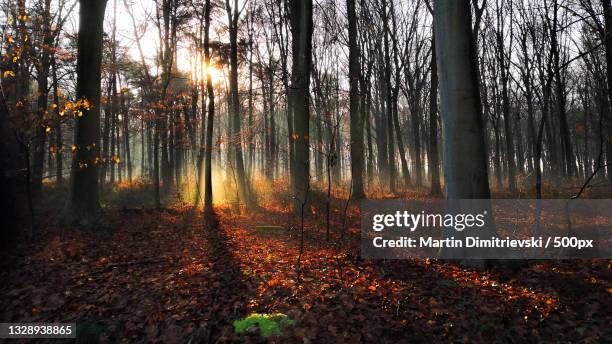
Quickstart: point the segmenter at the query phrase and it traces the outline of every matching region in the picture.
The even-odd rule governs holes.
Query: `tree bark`
[[[231,131],[233,143],[233,151],[237,186],[240,198],[248,205],[253,205],[254,201],[246,176],[242,145],[243,137],[241,129],[240,104],[238,89],[238,30],[239,16],[238,1],[234,1],[233,8],[230,4],[229,0],[226,0],[226,6],[229,24],[230,47],[230,73],[229,77],[230,99],[230,115],[232,119]]]
[[[34,197],[40,197],[42,193],[42,183],[44,159],[46,151],[45,146],[47,139],[46,122],[45,117],[48,106],[48,80],[50,69],[52,54],[52,47],[54,39],[51,30],[51,25],[52,17],[50,12],[51,0],[45,0],[42,17],[43,23],[43,46],[37,70],[37,82],[38,86],[37,95],[37,118],[38,122],[36,128],[34,143],[34,149],[32,169],[32,192]]]
[[[430,64],[431,70],[430,93],[429,126],[428,167],[431,178],[431,183],[430,194],[435,197],[441,197],[442,193],[440,181],[440,167],[438,149],[438,75],[435,48],[435,37],[432,40],[432,55]]]
[[[605,38],[606,64],[608,100],[608,108],[606,121],[607,131],[607,137],[603,137],[606,143],[606,158],[608,180],[612,182],[612,10],[610,0],[602,0],[605,24],[605,31],[606,33]]]
[[[471,25],[471,10],[469,0],[437,0],[435,4],[435,25],[436,55],[437,59],[444,138],[444,165],[447,199],[489,199],[490,195],[484,137],[484,131],[481,112],[482,111],[476,69],[475,48]],[[473,157],[466,160],[466,156]]]
[[[290,5],[290,12],[291,30],[293,38],[292,49],[293,65],[291,79],[292,98],[291,102],[295,132],[293,136],[295,153],[295,161],[294,166],[295,170],[294,187],[294,212],[299,215],[302,207],[307,200],[310,185],[309,124],[310,115],[309,100],[310,76],[312,64],[313,5],[312,0],[291,0]]]
[[[396,172],[394,135],[393,116],[393,100],[391,80],[391,72],[389,46],[389,41],[388,37],[389,33],[387,9],[387,0],[382,0],[382,19],[384,28],[383,28],[384,58],[384,90],[386,106],[385,122],[387,126],[387,145],[389,176],[389,188],[391,192],[395,192],[396,186]]]
[[[205,190],[204,205],[205,211],[211,212],[213,208],[212,171],[212,160],[213,138],[213,129],[215,109],[215,104],[213,82],[209,73],[206,73],[206,82],[208,101],[208,109],[207,120],[205,154]],[[209,36],[210,26],[210,17],[211,7],[210,0],[206,0],[205,7],[205,23],[204,44],[205,62],[206,66],[210,66]]]
[[[55,131],[55,161],[56,182],[58,186],[63,186],[64,182],[63,171],[63,147],[62,124],[61,117],[59,114],[59,92],[58,88],[57,67],[55,60],[52,61],[53,71],[53,101],[55,105],[55,110],[54,112],[56,120]]]
[[[352,196],[353,199],[359,199],[364,198],[363,177],[363,167],[364,151],[362,114],[360,110],[361,102],[360,104],[359,83],[361,70],[360,63],[360,55],[357,32],[357,18],[355,0],[347,0],[348,29],[349,37],[349,72],[350,92],[349,96],[350,110],[350,152],[351,162]]]
[[[77,78],[76,97],[80,100],[87,100],[91,106],[84,106],[80,109],[84,115],[76,118],[75,135],[74,141],[75,151],[72,164],[70,192],[64,213],[69,222],[85,225],[89,225],[96,221],[99,208],[98,169],[96,158],[99,158],[99,147],[100,91],[103,30],[103,25],[106,0],[79,0],[80,7],[79,24],[79,31],[77,45]]]

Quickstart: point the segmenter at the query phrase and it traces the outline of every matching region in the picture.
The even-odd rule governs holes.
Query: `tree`
[[[504,126],[506,145],[506,162],[507,166],[509,191],[512,193],[516,191],[515,165],[514,150],[514,140],[512,120],[510,113],[509,81],[510,77],[509,68],[509,63],[507,59],[508,52],[506,51],[505,46],[506,37],[505,34],[505,20],[504,15],[506,15],[503,10],[504,2],[496,0],[496,16],[497,22],[495,35],[496,37],[496,44],[497,62],[499,66],[501,87],[502,105],[502,110],[504,118]]]
[[[43,9],[41,14],[42,22],[42,45],[39,62],[35,64],[37,72],[37,83],[38,87],[37,106],[37,116],[40,123],[37,127],[35,135],[32,175],[32,191],[35,196],[40,197],[42,190],[42,181],[45,152],[46,131],[44,123],[47,110],[47,101],[49,89],[48,84],[48,80],[53,50],[54,35],[51,29],[52,19],[50,10],[51,0],[44,0]]]
[[[290,15],[291,31],[293,39],[292,44],[292,55],[293,63],[291,79],[291,92],[290,110],[293,114],[294,130],[290,137],[294,140],[295,158],[295,172],[293,192],[294,196],[294,212],[300,213],[302,205],[306,202],[310,183],[309,130],[310,111],[309,102],[310,75],[312,66],[312,49],[313,15],[312,0],[290,0]]]
[[[437,66],[435,48],[435,38],[432,38],[432,55],[430,65],[431,70],[430,91],[429,125],[429,130],[428,161],[428,165],[431,176],[431,183],[430,194],[435,197],[443,196],[442,195],[440,180],[440,174],[438,148],[438,81]]]
[[[70,222],[85,225],[92,224],[96,219],[99,208],[98,169],[100,128],[99,127],[100,114],[101,70],[103,30],[103,24],[106,0],[79,0],[80,9],[79,20],[79,31],[77,45],[77,80],[76,93],[79,115],[77,114],[74,141],[74,153],[71,170],[71,183],[68,199],[64,213],[65,218]]]
[[[470,0],[439,0],[435,2],[434,19],[437,65],[439,70],[440,108],[443,124],[444,146],[444,168],[447,199],[486,199],[490,198],[481,104],[478,82],[475,45],[471,27],[472,26]]]
[[[352,198],[359,199],[364,197],[363,180],[363,159],[364,155],[363,126],[362,115],[360,109],[360,101],[359,86],[361,69],[359,60],[360,55],[357,32],[357,18],[355,0],[346,0],[347,5],[349,48],[349,77],[350,89],[349,93],[350,101],[350,134],[351,138],[350,143],[351,168],[352,188]]]
[[[608,179],[612,182],[612,9],[609,0],[601,0],[603,6],[605,30],[605,35],[603,38],[605,42],[606,69],[608,98],[609,105],[607,109],[607,132],[606,149],[607,157],[606,161],[608,174]]]
[[[212,78],[208,69],[211,65],[209,42],[210,20],[211,5],[210,0],[206,0],[205,5],[205,21],[204,44],[205,64],[207,69],[206,74],[206,83],[208,99],[208,109],[206,130],[205,159],[205,190],[204,205],[205,211],[211,212],[213,210],[212,203],[213,198],[212,187],[212,169],[211,165],[212,149],[213,130],[215,107],[214,91]]]
[[[237,184],[238,191],[240,196],[247,205],[254,205],[254,200],[246,175],[243,155],[240,110],[240,104],[238,84],[238,28],[240,13],[238,0],[234,0],[233,7],[229,0],[225,0],[229,26],[230,48],[230,74],[229,78],[230,90],[230,101],[231,131],[233,142],[234,165],[233,168]]]

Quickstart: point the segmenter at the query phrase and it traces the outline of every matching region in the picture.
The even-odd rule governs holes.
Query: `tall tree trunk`
[[[385,122],[387,125],[387,149],[389,165],[389,188],[391,192],[395,192],[396,184],[396,172],[394,135],[393,116],[393,98],[391,80],[391,65],[389,49],[389,31],[387,10],[387,0],[382,0],[382,18],[384,29],[383,35],[384,49],[384,90],[386,105],[386,117]]]
[[[2,138],[0,142],[0,205],[3,210],[3,229],[0,233],[0,248],[8,248],[14,243],[14,239],[19,233],[19,229],[28,222],[29,208],[28,186],[30,182],[27,178],[27,157],[23,152],[27,153],[21,140],[20,135],[16,135],[16,131],[9,125],[13,116],[24,116],[23,110],[18,107],[13,107],[16,111],[12,115],[7,103],[14,104],[24,98],[27,92],[23,92],[28,87],[29,83],[21,84],[18,78],[4,78],[0,74],[0,81],[2,85],[2,92],[0,92],[0,134]]]
[[[349,48],[349,74],[350,90],[349,94],[350,118],[350,151],[351,165],[352,199],[359,199],[364,198],[363,177],[364,141],[363,140],[363,123],[362,114],[360,110],[361,102],[360,104],[359,83],[361,70],[360,61],[360,55],[357,30],[357,17],[355,0],[346,0],[348,20]]]
[[[111,162],[110,144],[111,110],[110,100],[111,96],[111,84],[109,80],[107,87],[106,93],[107,97],[107,101],[104,108],[104,117],[102,133],[102,164],[99,170],[100,174],[99,188],[101,192],[104,192],[107,174],[108,167]]]
[[[367,147],[367,152],[366,175],[366,179],[368,186],[372,183],[374,176],[374,156],[372,138],[371,125],[371,121],[370,117],[371,113],[370,109],[371,99],[367,85],[364,77],[361,81],[362,87],[362,102],[361,109],[363,118],[362,123],[365,127],[366,131]]]
[[[496,186],[499,190],[503,189],[503,179],[502,162],[503,158],[501,155],[501,141],[499,125],[499,118],[493,120],[496,122],[492,124],[494,128],[495,146],[495,154],[493,163],[495,172]]]
[[[442,194],[440,179],[440,165],[438,153],[438,75],[435,49],[435,38],[432,38],[432,55],[430,65],[431,69],[430,94],[429,121],[428,167],[431,178],[431,183],[430,194],[435,197],[440,197]]]
[[[402,136],[402,132],[400,126],[398,110],[398,106],[397,95],[394,95],[392,105],[393,109],[392,114],[392,119],[395,130],[397,141],[398,148],[400,156],[400,161],[402,170],[402,174],[404,179],[404,187],[411,187],[411,179],[407,161],[406,156],[406,150],[405,150]],[[414,120],[413,123],[414,126]]]
[[[110,117],[110,159],[111,157],[110,164],[110,184],[112,188],[116,181],[115,179],[116,159],[116,138],[117,122],[113,97],[112,94],[108,101],[111,103],[110,108],[111,109],[109,113]]]
[[[156,119],[153,121],[155,122],[153,130],[153,152],[152,156],[153,172],[154,196],[154,200],[155,208],[160,209],[161,207],[160,177],[159,149],[160,126],[159,121],[160,121],[156,113]]]
[[[480,98],[477,53],[472,28],[470,0],[435,0],[434,24],[439,81],[441,112],[443,123],[444,147],[444,167],[447,204],[450,213],[462,211],[457,199],[489,199],[490,194],[481,100]],[[483,267],[487,262],[479,259],[461,262],[471,266]],[[493,227],[479,233],[485,236],[496,234]],[[493,224],[493,220],[489,215],[486,223]],[[485,213],[491,214],[491,209],[485,209]]]
[[[558,30],[558,0],[554,0],[553,9],[553,22],[550,33],[551,37],[551,43],[555,69],[554,73],[555,77],[555,94],[557,105],[557,113],[560,127],[561,149],[563,155],[562,160],[565,167],[565,173],[567,177],[571,177],[576,174],[576,170],[570,132],[567,119],[565,81],[562,75],[562,70],[560,58],[560,49],[557,36]]]
[[[247,159],[247,175],[250,179],[253,175],[255,147],[255,138],[253,124],[253,111],[254,107],[253,102],[254,102],[253,95],[253,41],[254,29],[253,22],[254,18],[253,9],[253,2],[249,2],[248,25],[248,36],[249,40],[248,63],[249,68],[248,81],[249,88],[248,89],[248,125],[247,144],[248,150]]]
[[[51,0],[44,0],[44,5],[42,17],[43,23],[43,47],[37,69],[37,82],[38,86],[37,107],[37,118],[39,122],[36,128],[34,143],[34,149],[32,171],[32,193],[34,197],[40,197],[42,193],[42,184],[44,159],[46,151],[44,146],[47,140],[46,122],[45,118],[47,110],[48,86],[48,79],[52,54],[52,47],[54,39],[51,30],[51,23],[52,17],[50,13]]]
[[[535,157],[536,135],[534,110],[532,85],[531,81],[530,70],[524,73],[525,94],[527,109],[527,153],[527,166],[528,172],[534,171],[535,163]],[[526,48],[523,49],[526,51]]]
[[[482,111],[478,85],[475,46],[471,26],[471,9],[469,0],[440,0],[435,2],[435,27],[436,54],[440,80],[439,80],[444,139],[444,165],[447,199],[471,198],[480,199],[490,198],[482,116]],[[471,159],[464,158],[471,155]]]
[[[497,61],[499,65],[501,88],[502,106],[502,110],[504,118],[504,131],[506,154],[506,163],[508,175],[508,181],[509,191],[512,193],[516,191],[516,174],[515,167],[514,136],[513,131],[514,127],[511,115],[509,91],[508,86],[510,75],[509,67],[506,56],[505,41],[505,22],[504,13],[502,7],[504,5],[498,2],[496,8],[497,21],[496,40],[496,49]]]
[[[58,87],[57,66],[54,58],[52,61],[53,72],[52,76],[53,80],[53,101],[55,105],[54,108],[55,108],[54,113],[56,119],[55,134],[55,157],[56,161],[55,164],[56,182],[58,186],[62,186],[64,182],[63,171],[63,148],[62,125],[61,117],[59,113],[59,92]]]
[[[612,182],[612,10],[610,0],[602,0],[605,23],[605,31],[606,33],[605,38],[606,64],[608,100],[608,104],[606,123],[607,129],[604,138],[606,145],[606,152],[607,160],[606,158],[608,180]]]
[[[309,100],[310,76],[312,64],[313,5],[312,0],[290,0],[290,14],[291,30],[293,39],[292,48],[293,63],[295,67],[291,76],[292,106],[293,119],[295,124],[294,146],[295,150],[295,161],[294,166],[295,170],[294,189],[294,212],[299,214],[302,206],[307,200],[310,183],[309,130],[310,111],[309,106]]]
[[[418,100],[414,99],[410,108],[412,124],[412,130],[414,146],[414,160],[415,166],[414,166],[416,181],[416,185],[419,189],[423,183],[422,171],[423,172],[422,164],[421,145],[421,121],[422,111]],[[399,136],[398,138],[398,146],[399,144]]]
[[[69,222],[87,225],[92,223],[96,220],[99,207],[98,170],[96,159],[99,155],[99,138],[101,62],[102,54],[103,25],[106,0],[79,0],[80,9],[79,22],[79,31],[77,45],[77,78],[76,97],[80,100],[86,100],[92,106],[82,106],[83,116],[76,118],[75,135],[74,142],[76,150],[72,162],[71,183],[69,195],[64,213]]]
[[[208,108],[206,134],[205,157],[205,194],[204,205],[205,211],[211,212],[213,210],[212,171],[212,160],[211,162],[213,145],[213,129],[215,109],[215,103],[213,83],[211,75],[207,71],[206,76],[206,82],[208,101]],[[210,0],[206,0],[205,5],[205,22],[204,45],[205,62],[206,66],[210,66],[209,36],[210,26],[210,17],[211,7]]]
[[[37,79],[38,88],[37,107],[37,119],[41,122],[37,123],[35,134],[32,170],[32,192],[34,197],[37,198],[41,196],[42,192],[42,182],[44,167],[45,151],[45,146],[47,139],[45,115],[47,111],[48,84],[49,64],[48,59],[41,61],[42,66]]]
[[[125,160],[125,164],[127,168],[127,175],[129,183],[132,183],[132,162],[129,132],[129,118],[130,100],[128,99],[126,106],[125,93],[121,91],[121,103],[123,128],[124,140],[124,146],[126,159]]]
[[[238,43],[239,5],[237,0],[234,1],[233,8],[230,4],[230,0],[226,0],[226,6],[229,23],[230,49],[230,73],[229,78],[230,92],[230,115],[232,119],[231,131],[233,143],[234,167],[236,176],[239,195],[247,205],[253,205],[254,201],[246,176],[242,147],[243,137],[241,129],[240,104],[238,85]]]

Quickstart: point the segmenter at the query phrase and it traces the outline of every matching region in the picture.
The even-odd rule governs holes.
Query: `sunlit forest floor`
[[[609,261],[531,261],[523,265],[496,265],[484,271],[463,268],[454,263],[431,260],[371,261],[361,259],[359,253],[359,213],[356,205],[350,205],[345,212],[341,199],[333,204],[330,242],[326,241],[323,196],[313,198],[313,204],[306,221],[304,250],[299,277],[297,267],[301,233],[280,192],[279,198],[262,203],[262,208],[250,212],[240,211],[228,203],[217,206],[217,218],[205,220],[201,212],[179,204],[160,210],[122,205],[105,207],[99,228],[86,230],[57,226],[54,211],[39,215],[33,239],[18,238],[16,246],[2,257],[0,296],[1,316],[4,321],[39,322],[78,322],[79,343],[103,342],[211,343],[216,342],[338,343],[469,342],[605,342],[612,340],[611,306],[612,280]],[[263,339],[255,330],[239,336],[231,323],[253,313],[284,313],[296,323],[283,329],[281,335]],[[342,246],[336,245],[344,227],[347,239]],[[140,191],[136,189],[123,193],[136,197]]]

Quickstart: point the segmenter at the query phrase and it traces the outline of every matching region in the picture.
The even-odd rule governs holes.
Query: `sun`
[[[224,78],[223,73],[219,68],[214,65],[209,65],[206,69],[207,74],[210,75],[213,84],[220,83],[223,79]]]

